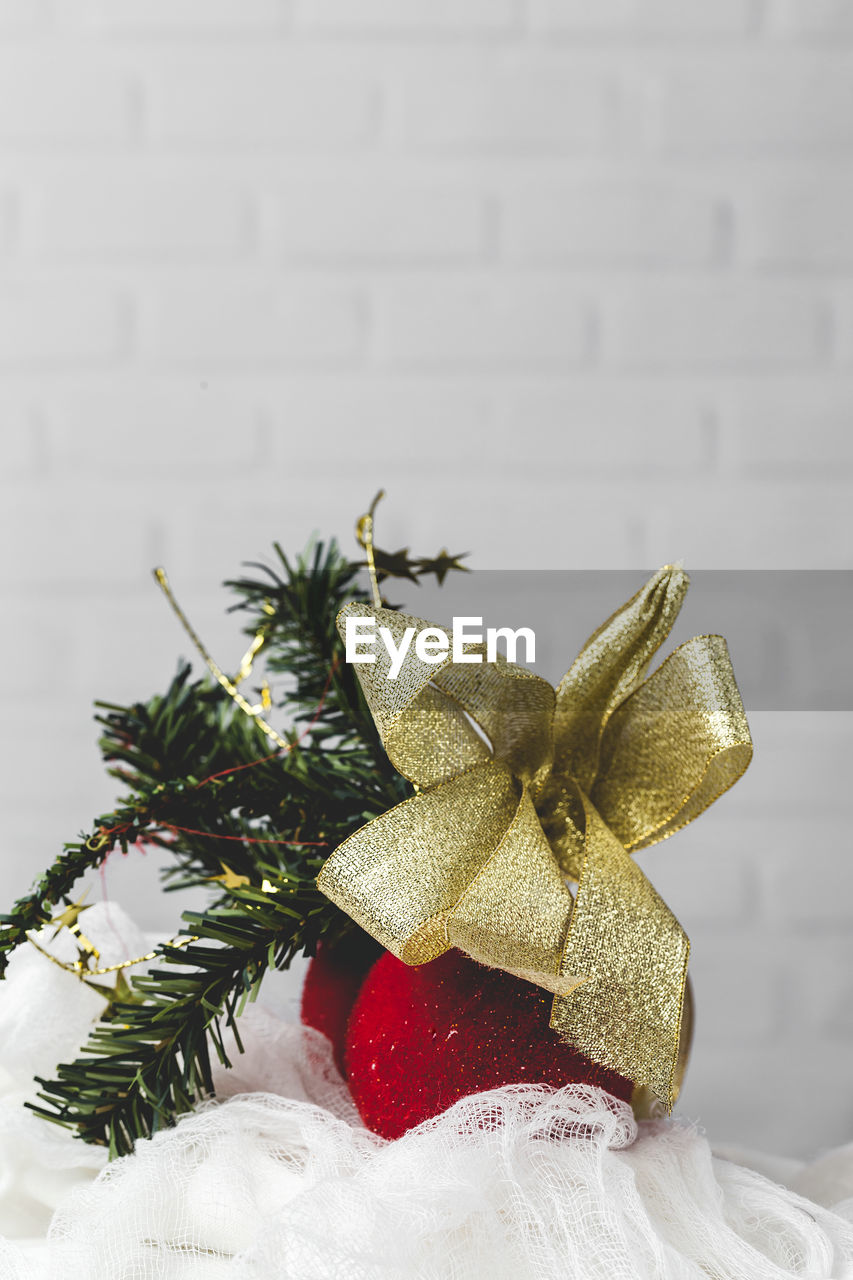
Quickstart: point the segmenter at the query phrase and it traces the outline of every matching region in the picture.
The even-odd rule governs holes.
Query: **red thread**
[[[322,693],[312,717],[294,741],[285,750],[279,749],[259,759],[219,771],[196,784],[198,789],[219,778],[262,764],[290,751],[307,736],[321,715],[334,675],[339,666],[340,658],[337,654],[333,660]],[[271,844],[292,847],[328,847],[328,842],[320,842],[255,838],[210,832],[187,828],[168,823],[160,823],[159,828],[178,833],[190,834],[247,844]],[[132,822],[100,829],[100,834],[105,837],[122,835],[132,827]],[[102,893],[106,896],[104,869],[111,848],[101,864]],[[141,833],[134,842],[136,848],[143,848],[145,842]]]
[[[254,838],[238,835],[231,835],[188,828],[169,823],[160,823],[161,827],[174,832],[204,836],[210,838],[252,844],[269,844],[298,847],[327,847],[329,843],[324,841],[318,842],[299,840],[289,840],[258,838]]]
[[[299,840],[287,840],[263,838],[254,838],[246,836],[232,835],[189,828],[170,823],[163,822],[154,827],[149,834],[153,834],[160,830],[167,830],[176,833],[192,834],[210,838],[252,844],[271,844],[295,847],[327,847],[329,843],[324,841],[318,842]],[[106,836],[122,834],[128,830],[132,824],[125,824],[108,829],[102,829],[102,834]],[[134,843],[138,848],[146,843],[141,836]]]
[[[339,665],[339,655],[335,655],[322,693],[314,714],[312,718],[298,737],[293,745],[300,742],[308,733],[317,721],[322,711],[334,675]]]
[[[271,760],[282,754],[282,749],[277,749],[276,751],[262,758],[236,766],[222,770],[205,778],[196,785],[196,790],[221,777],[235,773],[245,769],[251,768]]]
[[[124,824],[119,824],[111,828],[99,828],[99,833],[105,837],[112,835],[119,835],[123,834],[129,830],[133,824],[131,823]]]
[[[272,753],[256,760],[222,770],[207,777],[197,784],[198,789],[217,779],[264,763],[276,758],[281,754],[286,754],[305,738],[316,723],[323,709],[334,674],[339,665],[339,656],[335,655],[329,673],[318,703],[311,719],[294,741],[285,748],[281,748]]]

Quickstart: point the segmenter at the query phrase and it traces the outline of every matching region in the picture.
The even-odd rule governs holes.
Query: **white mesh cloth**
[[[672,1120],[636,1125],[629,1108],[586,1085],[555,1091],[526,1086],[495,1090],[463,1101],[435,1121],[389,1144],[362,1128],[323,1037],[253,1008],[244,1018],[246,1054],[220,1081],[219,1098],[100,1172],[101,1155],[20,1110],[20,1080],[0,1101],[1,1280],[205,1280],[217,1278],[256,1280],[446,1280],[624,1280],[777,1280],[781,1277],[853,1277],[853,1147],[843,1148],[809,1167],[783,1162],[789,1188],[744,1165],[716,1156],[698,1130]],[[0,988],[0,1037],[8,1028],[7,1011],[32,995],[37,970],[31,957]],[[75,981],[39,957],[42,983]],[[30,1019],[22,1018],[16,1028],[25,1039]],[[18,1071],[25,1059],[20,1042],[15,1050]]]

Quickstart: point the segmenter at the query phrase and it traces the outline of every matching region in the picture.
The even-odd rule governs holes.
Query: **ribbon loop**
[[[529,781],[544,767],[550,766],[553,756],[553,722],[556,692],[548,682],[523,667],[510,663],[500,654],[494,661],[471,664],[449,664],[436,676],[436,684],[460,705],[482,729],[489,739],[494,756],[508,767],[516,777]],[[473,646],[476,653],[482,646]]]
[[[547,843],[529,794],[526,789],[501,843],[462,895],[448,921],[448,942],[485,964],[494,964],[493,956],[501,954],[501,968],[557,994],[567,995],[587,978],[561,971],[561,963],[574,901]]]
[[[519,792],[508,770],[490,760],[450,780],[411,797],[357,830],[327,858],[318,878],[318,887],[387,949],[409,964],[421,964],[442,954],[448,949],[447,920],[460,898],[500,844],[517,813]]]
[[[490,759],[491,753],[461,707],[433,683],[443,666],[449,665],[452,659],[448,656],[439,665],[423,662],[410,642],[396,678],[390,678],[392,659],[387,644],[375,645],[374,662],[359,664],[356,669],[361,687],[388,756],[398,772],[420,787],[429,787],[448,780],[471,767]],[[344,636],[347,618],[375,619],[377,627],[385,629],[399,653],[406,631],[420,632],[430,627],[424,620],[394,610],[376,608],[357,602],[345,606],[337,617],[338,631]]]
[[[689,585],[687,574],[678,566],[665,566],[652,576],[640,590],[593,633],[557,688],[554,731],[555,755],[559,772],[576,779],[585,790],[589,790],[598,771],[599,742],[610,714],[641,680],[653,656],[668,635],[680,610]]]
[[[591,797],[608,825],[630,851],[664,839],[694,819],[743,774],[752,756],[752,740],[723,637],[712,635],[693,638],[674,651],[651,676],[631,694],[613,714],[603,734],[599,773]]]

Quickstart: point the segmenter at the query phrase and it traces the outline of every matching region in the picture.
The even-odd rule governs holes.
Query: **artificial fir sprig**
[[[382,780],[357,754],[334,755],[297,742],[288,754],[265,755],[267,743],[250,719],[238,714],[225,695],[204,681],[189,681],[189,667],[183,666],[165,694],[129,708],[110,707],[99,719],[105,729],[100,746],[112,774],[134,789],[115,809],[99,817],[88,832],[65,845],[64,850],[8,915],[0,917],[0,973],[5,969],[9,953],[31,932],[51,923],[53,908],[67,901],[81,875],[101,865],[115,849],[125,853],[138,842],[161,847],[171,858],[162,871],[167,888],[204,884],[219,893],[224,862],[240,874],[258,866],[258,850],[282,871],[313,881],[328,845],[380,809],[385,797],[399,797],[399,788]]]
[[[388,762],[357,682],[345,661],[334,621],[344,602],[369,598],[358,581],[359,565],[344,558],[333,542],[291,562],[277,544],[275,565],[227,583],[238,598],[232,607],[247,613],[252,655],[264,650],[268,670],[288,678],[276,709],[295,726],[274,751],[255,719],[244,713],[217,683],[190,680],[190,668],[183,664],[165,693],[126,708],[100,702],[101,750],[110,772],[130,790],[113,811],[98,818],[90,831],[69,844],[25,896],[0,921],[0,977],[13,949],[53,920],[53,909],[67,902],[80,875],[102,864],[114,849],[128,850],[137,843],[158,846],[169,858],[161,873],[169,890],[204,884],[213,895],[209,909],[181,916],[187,940],[156,947],[155,969],[119,982],[81,1057],[57,1068],[54,1080],[40,1079],[38,1113],[121,1155],[213,1090],[210,1049],[228,1065],[221,1029],[232,1026],[239,1047],[235,1019],[270,967],[285,968],[300,951],[311,955],[322,937],[332,942],[356,926],[316,888],[315,877],[326,855],[356,828],[406,797],[410,789]],[[408,561],[397,570],[408,576],[459,567],[443,552],[433,560]],[[392,556],[383,576],[395,573]]]
[[[275,565],[251,564],[260,577],[244,576],[224,583],[238,597],[229,609],[249,614],[244,630],[247,635],[262,638],[268,671],[286,675],[289,682],[280,696],[279,709],[297,724],[315,718],[316,708],[322,702],[322,715],[312,726],[312,740],[320,742],[327,738],[339,739],[339,748],[367,750],[377,767],[385,769],[382,746],[358,682],[349,666],[343,662],[343,652],[336,626],[337,613],[348,600],[369,598],[358,582],[359,565],[343,559],[334,540],[327,549],[321,543],[292,563],[277,542],[274,546],[276,557]]]
[[[70,1064],[58,1066],[55,1080],[38,1080],[42,1105],[30,1104],[43,1118],[74,1127],[85,1141],[109,1146],[110,1157],[129,1153],[138,1137],[147,1137],[193,1107],[200,1097],[214,1093],[210,1049],[224,1066],[230,1066],[222,1031],[231,1027],[238,1050],[242,1051],[236,1020],[248,999],[254,999],[266,970],[286,967],[295,955],[314,944],[318,930],[319,897],[312,882],[289,880],[268,869],[266,890],[250,887],[229,890],[230,902],[203,913],[184,912],[185,925],[195,936],[185,947],[169,943],[158,946],[155,966],[146,975],[132,977],[132,1000],[115,1000],[92,1034],[83,1055]]]

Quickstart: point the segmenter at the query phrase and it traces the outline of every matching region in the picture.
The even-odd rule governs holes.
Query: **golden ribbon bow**
[[[650,1090],[670,1109],[677,1093],[676,1073],[689,944],[683,929],[629,854],[666,837],[695,818],[743,773],[753,753],[748,726],[723,637],[696,637],[677,648],[645,682],[647,665],[673,626],[689,582],[681,568],[666,566],[593,634],[558,687],[499,656],[497,662],[454,663],[451,652],[437,666],[420,661],[412,643],[396,679],[387,678],[391,660],[378,644],[374,663],[355,668],[390,761],[416,788],[416,794],[355,832],[326,861],[317,882],[322,891],[389,950],[408,964],[423,964],[454,946],[487,965],[521,976],[554,993],[550,1026],[589,1058]],[[406,626],[422,630],[430,624],[397,611],[353,602],[337,618],[342,635],[346,617],[375,618],[399,643]],[[483,654],[483,646],[467,644],[465,652]]]

